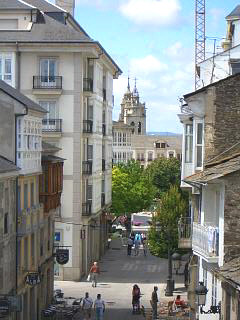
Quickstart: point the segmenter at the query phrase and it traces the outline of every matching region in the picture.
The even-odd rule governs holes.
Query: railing
[[[87,216],[91,215],[92,211],[92,202],[91,200],[87,200],[87,202],[82,204],[82,214],[83,216]]]
[[[62,119],[43,119],[42,122],[43,125],[42,130],[44,132],[62,132]]]
[[[93,79],[89,78],[83,78],[83,91],[92,92],[93,92]]]
[[[88,161],[90,160],[86,161],[83,161],[82,164],[82,173],[85,174],[90,174],[88,175],[92,174],[92,161]]]
[[[197,251],[203,254],[208,257],[218,257],[219,237],[218,227],[207,225],[201,225],[197,223],[193,223],[192,245],[193,250]]]
[[[106,89],[103,89],[103,101],[106,101]]]
[[[33,89],[62,89],[62,76],[33,76]]]
[[[86,133],[92,133],[93,131],[93,121],[91,120],[83,120],[83,132]]]
[[[105,159],[102,159],[102,171],[105,171],[106,169],[106,163]]]
[[[184,249],[193,247],[192,246],[192,227],[191,218],[189,217],[182,217],[178,222],[178,247]]]
[[[102,133],[104,137],[106,134],[106,124],[102,124]]]
[[[102,193],[101,196],[101,207],[104,207],[105,205],[105,193]]]

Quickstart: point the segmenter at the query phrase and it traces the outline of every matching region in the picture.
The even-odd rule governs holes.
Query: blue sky
[[[128,72],[130,73],[131,87],[134,87],[134,78],[138,78],[137,85],[141,99],[146,102],[147,110],[147,131],[162,131],[181,132],[182,128],[177,117],[179,110],[178,97],[193,90],[194,84],[194,12],[195,0],[76,0],[75,18],[92,38],[99,41],[124,72],[119,79],[114,81],[115,104],[113,114],[114,119],[118,118],[122,96],[126,89]],[[206,0],[206,37],[224,38],[226,31],[225,16],[231,12],[239,3],[232,0]],[[213,40],[208,39],[206,44],[208,55],[213,51]]]

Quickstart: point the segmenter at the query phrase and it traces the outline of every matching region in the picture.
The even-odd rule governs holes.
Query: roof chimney
[[[55,4],[68,12],[73,16],[74,16],[75,2],[75,0],[55,0]]]

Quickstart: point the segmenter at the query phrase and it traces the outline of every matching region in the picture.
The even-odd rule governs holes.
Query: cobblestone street
[[[164,290],[166,285],[167,269],[167,260],[154,257],[149,254],[146,258],[141,251],[138,257],[133,256],[129,257],[126,253],[126,247],[122,247],[120,241],[116,240],[112,242],[111,249],[105,255],[99,263],[101,272],[97,288],[92,288],[91,283],[85,281],[79,282],[69,282],[55,281],[55,289],[61,288],[66,296],[83,297],[85,292],[89,292],[90,296],[95,300],[97,294],[100,293],[103,299],[106,303],[106,310],[104,320],[116,320],[143,319],[143,316],[132,315],[131,296],[132,287],[135,283],[139,285],[142,294],[141,303],[148,309],[150,306],[151,293],[155,284],[159,289],[158,293],[160,300],[171,300],[171,297],[167,299],[164,295]],[[176,282],[175,286],[180,294],[184,296],[186,294],[181,292],[183,288],[183,275],[174,276]],[[92,317],[93,320],[96,318]]]

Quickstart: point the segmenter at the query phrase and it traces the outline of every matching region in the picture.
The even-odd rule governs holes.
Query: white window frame
[[[15,63],[14,54],[12,53],[0,53],[0,79],[4,81],[8,84],[12,86],[16,85],[15,84],[15,71],[14,73],[15,67]],[[10,73],[6,72],[5,68],[6,66],[6,60],[10,60],[11,62],[10,67],[11,65],[11,71]],[[7,77],[10,77],[10,79],[7,79]]]
[[[184,162],[187,163],[193,163],[193,124],[191,123],[186,123],[184,127]],[[192,127],[192,131],[186,129]]]
[[[203,167],[203,161],[204,153],[203,155],[204,147],[204,124],[202,120],[196,120],[195,125],[195,160],[196,169],[202,169]],[[201,125],[202,125],[202,133],[201,142],[198,141],[198,126]],[[198,152],[199,148],[201,151],[201,164],[199,167],[198,162]]]

